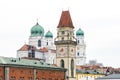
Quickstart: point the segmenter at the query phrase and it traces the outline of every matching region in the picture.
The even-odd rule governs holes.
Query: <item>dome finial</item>
[[[38,18],[35,20],[37,20],[37,24],[35,25],[38,25]]]

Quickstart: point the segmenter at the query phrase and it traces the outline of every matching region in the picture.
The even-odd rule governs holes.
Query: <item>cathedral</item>
[[[46,33],[45,34],[45,29],[37,22],[31,29],[30,33],[29,40],[28,44],[24,44],[21,48],[17,50],[17,58],[32,59],[34,59],[45,62],[45,63],[52,64],[61,65],[61,67],[70,68],[70,67],[66,66],[71,62],[73,62],[70,64],[73,64],[71,68],[75,67],[75,66],[84,65],[86,61],[86,57],[85,50],[86,46],[84,42],[84,33],[82,29],[80,28],[75,32],[74,33],[74,28],[75,28],[73,24],[71,16],[69,11],[62,11],[61,15],[57,28],[57,37],[53,38],[53,35],[51,31],[49,31]],[[71,75],[67,75],[74,77],[75,70],[72,70],[71,73]]]

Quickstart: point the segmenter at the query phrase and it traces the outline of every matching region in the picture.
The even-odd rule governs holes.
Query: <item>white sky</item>
[[[53,32],[55,38],[57,33],[56,31],[62,10],[67,10],[69,9],[72,19],[73,23],[75,27],[75,31],[79,29],[80,27],[85,32],[86,52],[87,57],[87,61],[92,59],[97,60],[97,62],[103,63],[105,66],[120,67],[120,30],[120,0],[0,0],[0,56],[12,57],[16,57],[16,52],[25,42],[28,43],[28,41],[30,34],[30,29],[36,24],[37,20],[36,21],[37,17],[39,20],[38,21],[40,25],[44,27],[46,33],[49,30]]]

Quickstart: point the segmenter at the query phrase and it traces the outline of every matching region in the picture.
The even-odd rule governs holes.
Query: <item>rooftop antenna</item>
[[[37,20],[37,24],[35,25],[38,25],[38,18],[35,20]]]
[[[37,17],[37,21],[38,23],[38,19]]]

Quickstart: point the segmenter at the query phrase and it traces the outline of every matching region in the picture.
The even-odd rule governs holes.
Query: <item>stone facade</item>
[[[58,29],[57,33],[57,37],[55,38],[56,52],[56,56],[57,54],[56,59],[56,64],[61,67],[68,69],[67,73],[66,71],[66,76],[68,79],[69,80],[75,80],[76,78],[75,79],[76,73],[76,43],[77,45],[76,41],[76,38],[74,36],[74,26],[73,26],[71,17],[69,11],[62,11],[61,17],[57,28],[58,28],[57,31]]]

